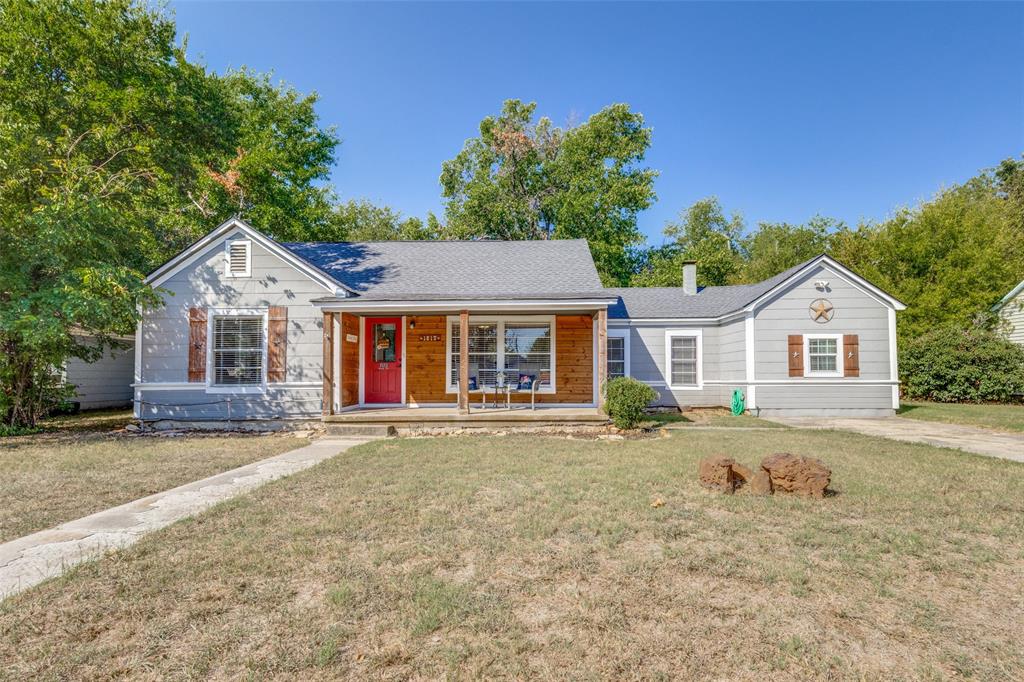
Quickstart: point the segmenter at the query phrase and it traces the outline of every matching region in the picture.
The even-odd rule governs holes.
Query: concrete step
[[[328,423],[326,426],[326,435],[330,436],[373,437],[388,437],[396,435],[395,427],[390,424],[362,424]]]

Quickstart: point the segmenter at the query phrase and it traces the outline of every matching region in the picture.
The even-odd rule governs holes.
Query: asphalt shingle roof
[[[755,284],[726,286],[705,287],[696,294],[686,294],[681,287],[607,288],[606,292],[618,298],[618,303],[608,308],[609,319],[674,318],[704,318],[715,317],[739,310],[772,289],[817,258],[816,257],[787,270],[769,279]]]
[[[551,298],[610,298],[608,291],[603,289],[586,241],[576,240],[502,241],[410,241],[314,243],[285,243],[285,247],[367,300],[416,300]]]

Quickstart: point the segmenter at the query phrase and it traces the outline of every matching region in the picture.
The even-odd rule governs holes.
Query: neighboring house
[[[78,403],[80,409],[92,409],[130,406],[133,400],[134,343],[132,338],[120,339],[127,347],[123,348],[106,348],[100,358],[93,362],[86,362],[77,358],[69,358],[65,363],[63,371],[64,382],[74,386],[75,394],[71,401]],[[87,344],[91,337],[78,337]]]
[[[504,377],[524,390],[512,396],[515,402],[591,408],[601,405],[599,377],[629,375],[652,385],[661,393],[659,404],[685,406],[728,405],[734,389],[744,391],[749,409],[765,414],[814,415],[890,415],[898,407],[895,314],[904,305],[824,255],[756,285],[696,289],[696,266],[686,265],[683,288],[603,289],[585,241],[446,241],[280,244],[238,220],[230,220],[156,270],[147,281],[167,292],[164,307],[146,313],[137,331],[135,383],[136,414],[147,419],[198,420],[307,418],[372,407],[446,406],[463,412]]]
[[[1018,344],[1024,344],[1024,280],[1008,293],[991,309],[997,313],[1003,323],[1002,330],[1005,336],[1011,341]]]

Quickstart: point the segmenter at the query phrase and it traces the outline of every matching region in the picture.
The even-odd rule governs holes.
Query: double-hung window
[[[628,376],[629,372],[628,351],[629,353],[628,338],[629,330],[618,332],[609,331],[606,343],[606,353],[607,378],[611,379]]]
[[[506,384],[525,387],[538,380],[542,383],[538,390],[550,392],[554,387],[554,334],[552,321],[548,318],[540,320],[510,318],[469,322],[468,359],[469,390],[474,391]],[[460,321],[449,317],[448,380],[448,392],[458,391],[460,355]]]
[[[265,364],[264,322],[263,316],[247,315],[214,315],[212,327],[213,334],[212,353],[213,385],[229,387],[258,386],[263,384]]]
[[[843,376],[842,341],[841,335],[805,335],[805,357],[807,361],[805,367],[805,376]]]
[[[666,383],[670,389],[698,389],[702,387],[702,335],[700,330],[667,330],[665,338],[666,348]]]

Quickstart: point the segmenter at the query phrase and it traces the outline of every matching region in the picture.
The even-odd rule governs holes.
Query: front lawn
[[[142,542],[0,604],[0,657],[12,678],[140,677],[216,678],[517,678],[912,679],[964,676],[1006,680],[1024,677],[1024,642],[1019,635],[1024,606],[1024,465],[840,432],[782,430],[771,432],[678,430],[671,437],[651,440],[587,441],[528,436],[423,438],[373,442],[154,534]],[[836,495],[822,500],[713,494],[696,485],[696,460],[710,453],[731,453],[749,465],[778,450],[821,456],[833,466]]]
[[[982,404],[913,402],[905,402],[900,405],[899,416],[914,419],[987,428],[1005,431],[1024,432],[1024,405]]]
[[[0,439],[0,543],[92,513],[268,457],[302,445],[308,441],[288,436],[235,436],[141,437],[115,433],[111,429],[123,426],[131,416],[128,412],[92,412],[42,422],[45,431],[39,434]]]

